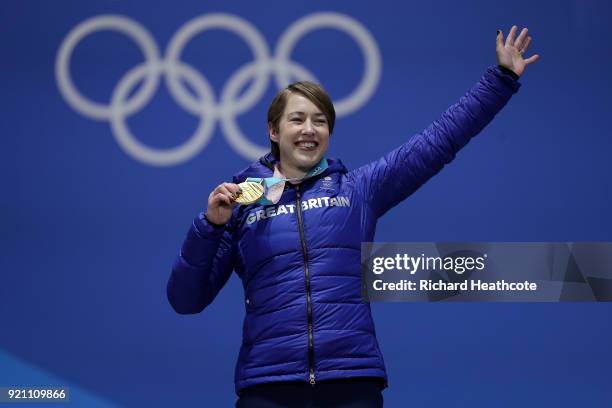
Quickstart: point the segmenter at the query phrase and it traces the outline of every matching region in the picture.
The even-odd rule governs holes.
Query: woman
[[[518,80],[527,66],[538,59],[537,55],[524,59],[523,55],[531,41],[525,28],[516,39],[517,26],[513,26],[505,42],[498,30],[496,49],[498,66],[489,68],[479,82],[438,120],[404,144],[380,159],[350,172],[339,161],[325,157],[335,120],[333,104],[321,86],[307,82],[294,83],[278,93],[270,106],[268,117],[271,152],[234,177],[233,183],[222,183],[210,193],[207,210],[194,220],[173,268],[167,290],[169,301],[178,313],[198,313],[211,303],[234,269],[243,282],[246,312],[243,330],[243,340],[235,372],[238,407],[336,406],[349,407],[382,407],[382,390],[388,383],[382,355],[377,342],[369,304],[361,301],[360,242],[373,241],[377,219],[416,190],[455,156],[458,151],[489,122],[519,88]]]

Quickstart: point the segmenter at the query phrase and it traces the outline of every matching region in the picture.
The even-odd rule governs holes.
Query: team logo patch
[[[322,185],[321,189],[324,190],[328,191],[333,192],[335,191],[333,187],[333,186],[332,178],[328,176],[325,177],[324,177],[322,181]]]

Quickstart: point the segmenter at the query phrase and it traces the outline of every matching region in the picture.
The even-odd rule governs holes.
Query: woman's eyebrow
[[[287,116],[291,116],[294,115],[298,116],[302,116],[306,115],[304,112],[300,111],[295,111],[287,114]],[[321,112],[317,112],[319,113],[314,113],[313,116],[320,117],[325,117],[325,114]]]

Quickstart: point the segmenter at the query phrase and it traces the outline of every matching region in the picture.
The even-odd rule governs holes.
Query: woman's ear
[[[271,122],[269,122],[268,125],[269,136],[271,141],[278,143],[279,141],[277,132],[275,131],[273,126]]]

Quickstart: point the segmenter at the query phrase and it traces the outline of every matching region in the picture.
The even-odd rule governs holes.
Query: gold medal
[[[240,186],[241,191],[235,200],[238,203],[244,205],[252,204],[262,197],[264,193],[264,188],[262,184],[257,182],[248,181],[238,184],[239,188]]]

